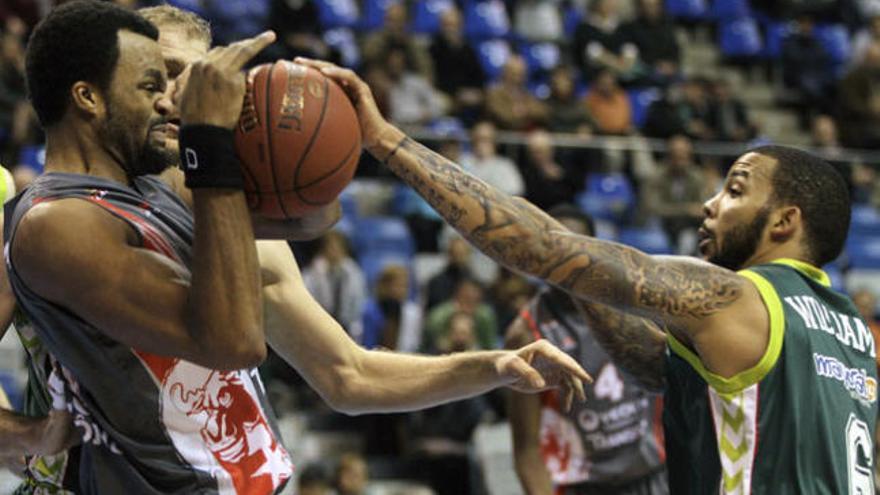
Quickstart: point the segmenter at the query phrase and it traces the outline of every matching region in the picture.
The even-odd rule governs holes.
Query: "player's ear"
[[[101,94],[93,84],[83,81],[77,81],[71,87],[70,93],[74,108],[78,111],[90,117],[96,117],[104,111],[104,101]]]
[[[802,216],[800,208],[796,206],[786,206],[777,209],[771,214],[770,225],[770,233],[771,239],[782,242],[793,236],[797,230],[801,227],[802,221]]]

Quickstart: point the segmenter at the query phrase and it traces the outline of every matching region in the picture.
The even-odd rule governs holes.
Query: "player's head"
[[[811,154],[794,148],[773,145],[755,148],[738,158],[729,171],[723,189],[704,204],[705,219],[700,231],[700,251],[703,257],[718,265],[737,270],[755,263],[782,256],[797,257],[820,267],[838,257],[845,241],[850,221],[850,201],[848,189],[842,175],[827,162]]]
[[[571,231],[577,234],[591,237],[595,235],[595,223],[592,217],[575,206],[571,204],[559,204],[549,209],[547,213],[562,224]]]
[[[184,83],[184,71],[194,62],[202,58],[207,54],[212,41],[209,23],[193,13],[169,5],[141,8],[137,12],[157,27],[159,32],[159,42],[169,81],[167,95],[174,100],[174,93],[180,91]],[[176,162],[178,158],[178,141],[179,117],[175,106],[166,124],[164,146],[169,160]]]
[[[50,147],[54,135],[65,135],[79,146],[100,148],[115,161],[131,176],[162,171],[167,165],[162,149],[163,129],[170,103],[165,96],[166,76],[155,27],[140,15],[111,3],[92,0],[75,0],[54,9],[35,29],[27,46],[26,71],[29,96],[40,121],[47,131]]]

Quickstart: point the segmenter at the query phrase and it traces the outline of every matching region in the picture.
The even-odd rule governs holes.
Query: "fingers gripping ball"
[[[235,130],[235,147],[243,169],[246,194],[250,208],[269,218],[284,219],[299,217],[333,201],[352,179],[361,153],[361,136],[355,110],[341,88],[317,70],[287,61],[280,61],[255,67],[249,71],[243,110]]]

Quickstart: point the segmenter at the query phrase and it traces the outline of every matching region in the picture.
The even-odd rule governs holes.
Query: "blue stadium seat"
[[[45,147],[41,145],[34,145],[30,146],[24,146],[21,150],[19,154],[18,164],[22,164],[31,168],[38,173],[42,173],[45,163]]]
[[[559,65],[561,57],[560,47],[555,43],[549,42],[540,42],[538,43],[523,43],[520,48],[520,53],[523,57],[527,65],[529,73],[533,77],[538,74],[546,74]]]
[[[767,58],[772,59],[777,59],[781,57],[782,51],[782,45],[786,37],[793,32],[793,23],[789,21],[784,21],[770,20],[764,24],[764,47],[762,55]]]
[[[503,67],[511,53],[510,45],[504,40],[496,39],[479,43],[477,50],[480,62],[489,80],[494,82],[500,74]]]
[[[324,42],[329,46],[339,51],[341,55],[343,66],[355,68],[359,66],[361,59],[359,46],[351,29],[347,28],[338,28],[325,31],[323,37]]]
[[[826,24],[822,25],[818,25],[815,30],[815,35],[831,58],[835,71],[838,75],[842,75],[846,63],[849,59],[852,51],[849,34],[845,26],[841,24]]]
[[[464,20],[465,32],[469,38],[479,40],[493,38],[498,38],[507,36],[510,30],[510,20],[503,0],[478,0],[466,4],[464,10]]]
[[[434,34],[439,31],[440,23],[440,18],[443,12],[450,8],[455,6],[454,0],[423,0],[416,2],[412,17],[411,28],[413,32],[421,34]]]
[[[831,281],[831,287],[836,290],[841,292],[845,291],[844,275],[840,267],[834,264],[830,264],[823,267],[823,269],[829,277]]]
[[[850,235],[847,240],[846,249],[851,268],[855,269],[859,268],[866,269],[880,269],[880,236],[872,235]]]
[[[203,2],[200,0],[168,0],[167,3],[172,6],[195,13],[196,14],[203,17],[205,16],[205,10],[203,6]]]
[[[637,128],[641,128],[645,121],[647,115],[647,111],[651,104],[662,97],[662,92],[657,88],[635,88],[627,91],[631,105],[633,122]]]
[[[620,231],[618,238],[618,242],[631,246],[644,252],[650,254],[672,254],[672,247],[666,234],[662,229],[656,228],[625,228]]]
[[[721,22],[719,32],[719,42],[721,53],[728,57],[753,57],[762,54],[763,45],[757,22],[751,18],[742,18]]]
[[[584,12],[576,6],[572,5],[563,13],[563,25],[565,34],[569,39],[573,36],[577,28],[585,18]]]
[[[721,21],[732,20],[750,17],[752,15],[748,0],[713,0],[710,12],[711,17],[716,20]]]
[[[666,14],[674,18],[686,20],[702,20],[708,18],[709,10],[706,0],[666,0],[665,5]]]
[[[342,27],[353,27],[357,24],[359,17],[359,12],[356,0],[315,0],[318,8],[320,21],[324,29],[330,29]]]
[[[618,222],[624,220],[630,212],[635,202],[635,196],[633,188],[626,176],[621,173],[610,173],[606,174],[592,174],[588,176],[585,190],[576,199],[579,207],[594,217],[600,219]]]
[[[356,221],[353,243],[358,253],[381,252],[388,254],[394,254],[404,257],[411,257],[415,251],[414,241],[407,225],[402,219],[395,217],[365,217]]]
[[[880,211],[875,207],[871,205],[854,205],[852,209],[852,215],[850,229],[850,235],[876,235],[880,236]]]
[[[530,81],[527,85],[529,90],[531,94],[540,99],[545,99],[549,97],[551,92],[550,86],[546,78],[541,79],[536,81]]]
[[[400,3],[400,0],[366,0],[362,1],[363,11],[359,24],[360,29],[367,31],[375,30],[383,26],[384,22],[385,14],[389,7],[394,4]]]

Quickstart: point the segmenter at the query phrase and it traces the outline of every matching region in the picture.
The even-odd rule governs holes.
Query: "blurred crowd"
[[[523,196],[542,209],[570,203],[597,218],[599,236],[629,242],[649,252],[692,254],[702,214],[702,202],[720,188],[727,167],[738,152],[699,154],[702,144],[717,141],[741,145],[770,139],[728,80],[684,64],[683,52],[695,25],[721,30],[721,22],[681,12],[677,0],[427,0],[421,1],[355,0],[177,0],[169,3],[195,11],[210,20],[216,43],[224,44],[272,27],[279,40],[262,55],[264,61],[299,56],[327,59],[357,69],[371,86],[382,111],[394,123],[420,132],[435,149],[506,193]],[[365,156],[352,191],[343,198],[346,215],[340,228],[316,242],[294,245],[308,289],[361,345],[409,352],[448,353],[500,347],[505,329],[537,289],[534,283],[490,264],[447,228],[427,204]],[[880,183],[877,164],[855,158],[846,148],[877,148],[880,139],[880,2],[869,0],[758,1],[734,0],[767,26],[784,26],[772,63],[768,82],[779,94],[780,105],[795,107],[815,149],[839,166],[850,179],[855,203],[875,211],[880,205]],[[366,438],[361,454],[347,453],[335,462],[304,467],[300,472],[300,494],[365,494],[368,458],[371,469],[422,480],[440,494],[482,493],[470,440],[478,424],[504,419],[503,399],[490,395],[411,414],[340,419],[328,411],[291,370],[271,358],[264,369],[280,412],[315,410],[313,428],[341,429]],[[50,0],[4,0],[0,7],[0,162],[12,171],[19,191],[41,171],[41,132],[27,100],[24,79],[24,52],[28,33],[54,2]],[[402,233],[372,250],[359,231],[359,219],[372,215],[384,218],[381,228],[401,227]],[[853,294],[864,315],[877,331],[875,293],[859,288]],[[823,37],[829,23],[844,30],[848,51],[842,58]],[[767,64],[767,57],[754,54],[729,57],[748,66]],[[117,1],[133,8],[154,2]],[[614,138],[625,139],[626,146],[610,146]],[[772,32],[763,33],[769,46]]]

